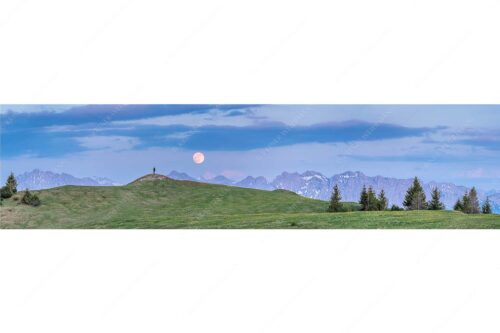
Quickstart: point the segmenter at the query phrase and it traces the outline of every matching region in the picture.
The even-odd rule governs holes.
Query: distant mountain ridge
[[[276,189],[273,185],[268,182],[266,178],[262,176],[256,177],[249,176],[240,181],[235,183],[235,186],[247,188],[251,188],[265,190],[272,190]]]
[[[171,173],[167,176],[173,179],[179,180],[183,180],[196,181],[196,179],[191,177],[187,174],[182,172],[178,172],[174,170],[175,171],[169,172]]]
[[[362,186],[372,187],[377,192],[384,189],[390,205],[395,204],[401,206],[406,192],[414,179],[401,179],[379,176],[368,176],[359,171],[347,171],[343,173],[328,177],[317,171],[307,171],[302,173],[294,172],[284,172],[277,176],[270,182],[263,176],[255,177],[249,176],[240,181],[233,181],[223,176],[218,176],[209,180],[190,178],[190,180],[207,182],[211,183],[266,190],[283,189],[292,191],[302,196],[322,200],[329,200],[334,184],[338,185],[341,191],[343,201],[358,201]],[[452,209],[456,201],[464,195],[467,187],[444,182],[429,182],[422,185],[429,201],[431,196],[431,190],[436,186],[441,192],[441,199],[447,209]],[[485,192],[478,189],[479,198],[482,203],[488,195],[495,213],[500,213],[500,193]],[[173,171],[168,176],[174,179],[182,179],[177,177],[178,171]],[[184,177],[188,175],[183,173]]]
[[[16,179],[18,183],[18,189],[23,190],[27,188],[33,190],[47,189],[50,188],[68,185],[93,186],[109,186],[120,185],[107,178],[99,177],[89,177],[79,178],[66,173],[56,173],[49,171],[44,171],[37,169],[30,172],[26,172],[16,176]]]

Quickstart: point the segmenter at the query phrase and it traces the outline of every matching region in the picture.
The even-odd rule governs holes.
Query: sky
[[[106,177],[120,183],[127,183],[151,171],[154,166],[158,173],[167,174],[173,170],[185,172],[195,177],[210,178],[220,174],[236,181],[247,176],[264,176],[270,180],[284,171],[292,172],[317,171],[329,176],[347,171],[360,171],[370,176],[379,175],[400,178],[420,177],[425,181],[451,182],[458,185],[477,186],[485,190],[500,189],[500,105],[225,105],[0,105],[1,128],[1,177],[2,183],[10,172],[17,174],[36,169],[68,173],[78,177],[91,176]],[[199,151],[205,155],[204,163],[195,165],[191,155]]]

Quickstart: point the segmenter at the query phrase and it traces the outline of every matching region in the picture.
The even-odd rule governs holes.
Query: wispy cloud
[[[477,146],[482,147],[493,150],[500,150],[500,129],[500,125],[496,124],[499,126],[496,130],[486,130],[468,129],[463,132],[461,138],[456,142],[473,146]]]
[[[132,126],[125,127],[127,126],[114,126],[100,127],[86,124],[84,125],[61,125],[49,126],[42,128],[48,133],[64,133],[87,132],[96,132],[117,131],[127,131],[136,129]]]
[[[440,130],[442,128],[412,128],[388,124],[376,124],[359,121],[337,122],[317,124],[312,126],[298,126],[290,127],[283,124],[267,124],[256,126],[237,127],[233,126],[206,126],[198,128],[189,138],[184,145],[188,148],[196,148],[208,150],[247,150],[268,147],[272,142],[274,146],[283,146],[304,143],[326,143],[381,140],[398,138],[417,137]],[[275,140],[278,136],[281,140]]]
[[[133,137],[119,136],[90,136],[86,137],[80,137],[74,138],[79,144],[82,147],[93,150],[100,150],[104,149],[108,150],[117,151],[128,150],[133,148],[140,144],[141,141],[137,138]]]
[[[182,125],[190,127],[213,126],[233,126],[242,127],[255,125],[259,120],[263,120],[265,117],[255,118],[251,113],[240,110],[228,110],[212,109],[202,114],[194,113],[190,113],[167,115],[137,119],[112,121],[112,125],[123,126],[165,126]]]
[[[72,108],[77,107],[77,105],[9,105],[3,104],[5,105],[0,105],[0,114],[13,113],[27,113],[25,114],[34,113],[41,113],[39,112],[48,113],[61,113],[67,111]]]
[[[196,131],[183,131],[181,132],[177,132],[170,134],[164,136],[165,139],[170,140],[186,140],[196,133]]]

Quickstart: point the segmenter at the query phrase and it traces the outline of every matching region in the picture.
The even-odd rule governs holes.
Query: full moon
[[[202,164],[203,163],[205,158],[204,154],[200,152],[195,152],[197,153],[194,153],[192,158],[193,158],[194,163],[198,164]]]

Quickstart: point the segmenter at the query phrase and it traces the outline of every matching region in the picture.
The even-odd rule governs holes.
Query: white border
[[[127,0],[119,1],[29,1],[3,0],[0,12],[0,103],[9,103],[290,103],[328,104],[393,103],[498,103],[500,87],[500,45],[498,41],[500,2],[491,0],[465,1],[444,0],[436,1],[389,0],[373,1],[228,1],[224,0],[150,1]]]
[[[498,332],[498,300],[500,296],[500,266],[498,261],[499,233],[492,231],[353,231],[128,231],[0,231],[1,274],[0,279],[1,332],[236,332],[389,332]]]

